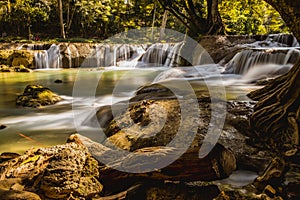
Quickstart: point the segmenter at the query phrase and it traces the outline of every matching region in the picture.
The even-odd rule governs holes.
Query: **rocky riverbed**
[[[0,191],[2,199],[165,199],[296,199],[300,196],[296,189],[299,185],[299,154],[298,150],[286,156],[267,148],[251,130],[248,124],[248,120],[255,102],[213,100],[214,104],[226,103],[227,113],[223,130],[217,143],[210,153],[205,158],[199,158],[199,149],[202,145],[208,129],[210,121],[212,103],[210,97],[196,92],[197,102],[201,111],[199,116],[190,115],[190,119],[181,119],[182,112],[179,101],[169,89],[154,84],[141,88],[135,97],[131,99],[128,108],[114,116],[110,107],[101,107],[97,113],[97,118],[108,138],[100,143],[92,140],[92,136],[88,134],[83,135],[75,134],[70,136],[66,144],[51,147],[28,150],[24,155],[8,154],[2,154],[0,168]],[[175,155],[178,150],[185,140],[178,140],[175,146],[167,146],[177,136],[179,125],[186,131],[192,127],[196,120],[199,124],[194,138],[186,151],[174,162],[162,168],[151,171],[144,170],[143,166],[151,167],[156,164],[161,164],[165,158]],[[227,182],[220,182],[216,180],[225,179],[236,170],[249,170],[260,174],[254,181],[242,186],[235,186]],[[119,167],[134,170],[141,170],[140,174],[117,170]],[[115,154],[116,147],[125,151],[125,154]],[[188,113],[193,113],[194,108],[184,107]],[[103,163],[103,158],[109,163]],[[88,118],[85,123],[90,123]]]

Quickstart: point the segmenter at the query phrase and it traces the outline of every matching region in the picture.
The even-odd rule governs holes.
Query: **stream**
[[[123,46],[105,45],[105,52],[101,45],[96,45],[96,54],[97,59],[93,61],[94,65],[108,62],[106,53],[111,51],[110,62],[112,66],[100,68],[87,68],[81,69],[77,68],[65,69],[59,68],[62,64],[62,52],[59,52],[58,44],[31,47],[25,46],[30,50],[38,49],[35,55],[37,69],[30,73],[0,73],[0,125],[6,125],[4,129],[0,130],[0,152],[16,152],[21,153],[32,147],[42,147],[65,143],[68,136],[76,131],[74,123],[74,113],[72,109],[72,103],[76,103],[76,114],[80,113],[83,120],[89,116],[88,110],[91,106],[95,108],[128,99],[133,96],[138,87],[155,82],[167,82],[176,86],[176,80],[185,79],[196,90],[208,94],[207,85],[211,89],[221,87],[225,88],[226,100],[236,100],[249,101],[245,94],[260,87],[255,85],[255,81],[261,78],[271,78],[287,72],[300,54],[298,44],[294,47],[283,46],[278,40],[275,41],[273,36],[272,43],[269,38],[265,43],[259,42],[245,45],[246,49],[237,53],[230,61],[223,66],[216,64],[201,64],[191,67],[173,67],[175,61],[179,59],[173,55],[181,49],[181,43],[175,44],[156,44],[146,47],[142,45]],[[15,101],[18,95],[21,95],[27,84],[38,84],[49,88],[61,96],[64,100],[54,105],[40,108],[26,108],[16,106]],[[95,100],[82,91],[79,96],[73,97],[73,87],[80,74],[80,83],[92,88],[96,83],[92,80],[97,80],[101,76],[95,91]],[[114,91],[116,85],[122,85],[123,91]],[[71,57],[66,68],[73,66]],[[55,80],[61,80],[63,83],[55,83]],[[56,61],[48,60],[54,57]],[[19,49],[26,48],[21,45]],[[120,61],[120,55],[124,55]],[[106,50],[110,48],[114,50]]]

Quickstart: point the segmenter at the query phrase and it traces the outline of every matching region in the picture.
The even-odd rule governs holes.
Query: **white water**
[[[48,50],[39,51],[35,53],[35,67],[38,69],[62,68],[62,57],[60,53],[60,49],[59,45],[53,44],[52,44]]]
[[[231,61],[226,64],[225,67],[224,73],[233,74],[244,74],[248,72],[252,67],[257,66],[262,66],[270,64],[279,65],[285,66],[285,65],[289,64],[291,65],[295,63],[300,56],[300,50],[296,48],[286,49],[288,48],[259,48],[261,49],[257,49],[243,50],[243,51],[236,54]]]
[[[245,44],[242,46],[254,48],[261,47],[266,47],[270,48],[275,47],[300,47],[300,46],[297,40],[293,35],[289,34],[270,34],[265,40],[261,41],[257,41],[253,43],[247,44]]]
[[[142,44],[96,44],[93,52],[91,52],[90,56],[86,57],[82,66],[87,67],[113,67],[111,66],[138,68],[150,67],[173,66],[178,66],[180,59],[180,53],[183,43],[177,43],[173,44],[165,43],[159,43],[150,45]],[[60,45],[52,44],[48,50],[37,51],[35,54],[35,66],[37,69],[66,68],[70,68],[73,66],[79,66],[79,58],[80,56],[77,50],[71,49],[67,44],[66,47],[61,48]],[[60,49],[65,49],[64,56],[68,61],[68,66],[62,66],[62,53]],[[30,50],[36,50],[34,46],[29,45],[28,48]],[[72,51],[74,51],[75,58],[76,59],[72,59]],[[41,45],[38,49],[45,47]],[[74,64],[71,62],[76,62]]]

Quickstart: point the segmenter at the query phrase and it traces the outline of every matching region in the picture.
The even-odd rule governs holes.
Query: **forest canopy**
[[[226,34],[267,34],[272,33],[287,32],[288,30],[280,16],[270,5],[261,0],[238,0],[234,1],[226,0],[213,1],[205,0],[145,0],[141,1],[135,0],[35,0],[0,0],[0,28],[2,36],[18,36],[26,38],[36,36],[47,38],[52,38],[61,37],[61,26],[63,26],[66,37],[76,37],[104,39],[118,33],[131,29],[138,29],[142,27],[161,26],[185,33],[190,33],[194,36],[217,33]],[[217,2],[218,10],[222,24],[221,29],[216,30],[207,23],[211,10],[208,9],[210,2]],[[61,2],[62,6],[61,11],[57,4]],[[60,21],[59,14],[62,13],[62,20]]]

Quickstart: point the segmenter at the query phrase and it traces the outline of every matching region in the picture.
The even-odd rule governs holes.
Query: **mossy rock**
[[[0,64],[0,72],[10,72],[15,71],[13,69],[6,65],[2,64],[1,66]]]
[[[23,65],[19,65],[21,66],[16,66],[12,67],[14,72],[32,72],[32,70],[28,68],[27,68]]]
[[[46,105],[51,105],[56,103],[62,100],[63,99],[53,92],[48,88],[38,85],[28,85],[25,89],[23,94],[18,96],[16,102],[17,105],[20,105],[26,107],[38,107]]]
[[[13,50],[0,50],[0,64],[4,64],[6,65],[9,63],[7,62],[9,58],[13,53]]]
[[[27,68],[23,65],[18,66],[10,67],[6,65],[2,65],[4,64],[0,65],[0,72],[32,72],[32,70],[28,68]]]
[[[34,68],[34,52],[32,52],[25,50],[15,50],[9,57],[7,61],[9,65],[14,66],[20,66],[22,65],[27,68]]]

